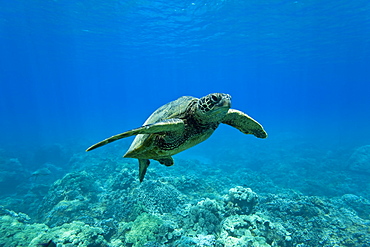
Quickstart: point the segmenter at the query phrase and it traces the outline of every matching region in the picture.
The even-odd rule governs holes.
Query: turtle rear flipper
[[[146,173],[148,167],[150,163],[150,160],[148,159],[138,159],[139,163],[139,179],[140,183],[142,182]]]
[[[174,165],[174,161],[172,157],[170,156],[166,157],[161,157],[160,159],[156,159],[157,161],[166,166],[170,166]]]
[[[138,159],[139,163],[139,181],[142,182],[146,173],[148,167],[150,163],[150,160],[148,159]],[[173,159],[170,155],[169,157],[164,157],[160,159],[157,159],[157,161],[164,165],[168,166],[172,166],[174,163]]]
[[[237,129],[246,134],[252,134],[259,138],[266,138],[267,134],[263,128],[262,125],[246,114],[240,111],[233,109],[229,109],[222,121],[222,123],[229,125]]]
[[[120,139],[140,134],[151,134],[167,132],[179,132],[184,130],[184,124],[183,120],[175,118],[174,118],[151,124],[142,126],[138,128],[118,134],[95,144],[88,148],[86,151],[90,151],[97,148],[105,145]]]

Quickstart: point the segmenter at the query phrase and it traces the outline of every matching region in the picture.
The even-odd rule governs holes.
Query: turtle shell
[[[148,125],[163,121],[168,119],[177,118],[183,118],[186,114],[188,107],[194,103],[198,101],[198,98],[193,97],[189,96],[183,96],[175,100],[170,102],[162,106],[152,113],[149,117],[144,123],[143,125]],[[136,136],[129,149],[123,157],[141,158],[139,154],[150,149],[154,149],[153,142],[152,140],[155,134],[140,134]],[[156,158],[158,157],[141,157],[144,158]],[[153,156],[159,156],[154,154],[157,152],[153,152]],[[172,155],[171,153],[167,155]]]

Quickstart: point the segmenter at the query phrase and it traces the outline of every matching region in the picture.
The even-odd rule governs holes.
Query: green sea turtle
[[[205,96],[199,99],[191,96],[184,96],[166,104],[154,111],[142,126],[111,137],[89,147],[86,152],[120,139],[135,135],[136,136],[129,149],[123,157],[128,158],[137,158],[139,161],[139,180],[142,182],[151,159],[156,160],[167,166],[172,166],[174,163],[172,156],[204,141],[216,130],[220,123],[226,124],[236,128],[246,134],[252,134],[259,138],[266,138],[267,134],[261,125],[256,121],[243,112],[231,108],[231,98],[230,94],[214,93]]]

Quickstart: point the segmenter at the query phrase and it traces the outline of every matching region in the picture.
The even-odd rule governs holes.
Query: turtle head
[[[222,120],[227,113],[231,106],[231,96],[228,94],[218,93],[214,93],[205,96],[199,99],[195,112],[196,115],[199,120],[203,122],[217,122]]]

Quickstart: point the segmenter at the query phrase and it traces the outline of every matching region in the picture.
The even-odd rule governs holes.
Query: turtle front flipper
[[[165,132],[172,132],[183,131],[184,129],[184,124],[183,120],[174,118],[151,124],[142,126],[138,128],[119,134],[106,139],[93,145],[86,150],[86,151],[90,151],[97,148],[105,145],[120,139],[140,134],[151,134]]]
[[[263,128],[262,125],[246,114],[240,111],[233,109],[229,109],[222,121],[222,123],[229,125],[237,129],[246,134],[252,134],[257,137],[260,138],[266,138],[267,134]]]

